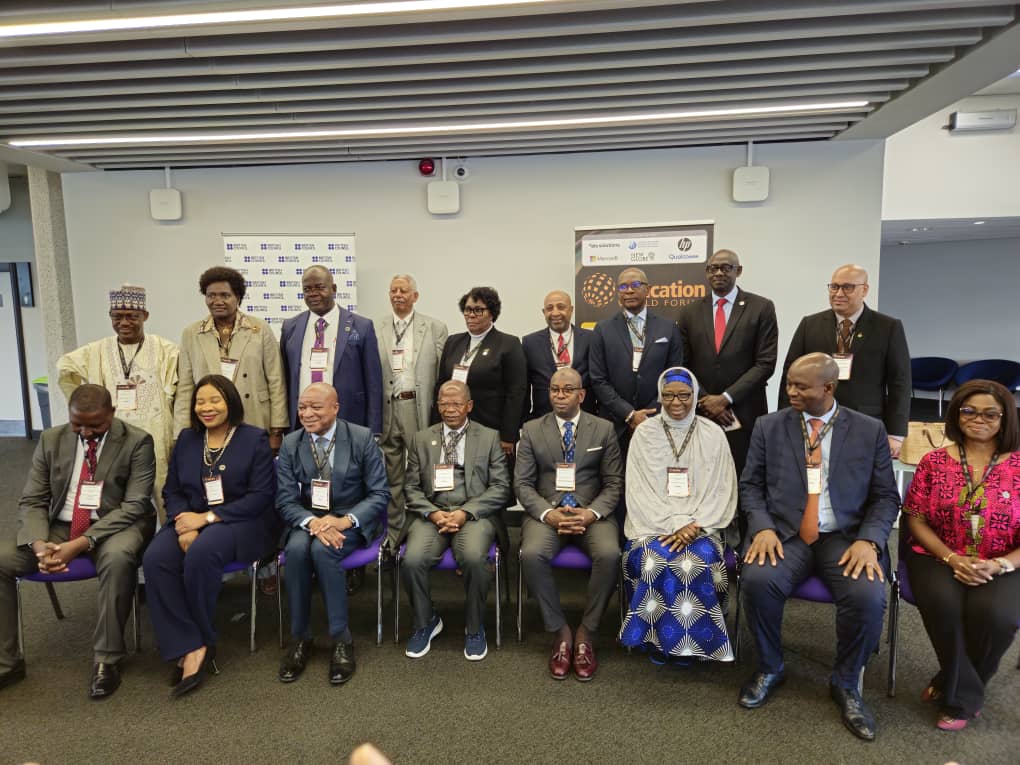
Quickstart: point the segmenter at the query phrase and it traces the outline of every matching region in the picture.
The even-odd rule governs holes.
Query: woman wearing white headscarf
[[[721,535],[733,518],[737,507],[737,479],[726,437],[719,426],[695,413],[699,387],[696,377],[684,367],[672,367],[661,375],[657,384],[663,413],[640,424],[634,433],[627,458],[624,575],[629,606],[620,633],[620,642],[627,647],[648,646],[653,652],[653,660],[660,655],[730,661],[734,659],[724,617],[728,590]]]

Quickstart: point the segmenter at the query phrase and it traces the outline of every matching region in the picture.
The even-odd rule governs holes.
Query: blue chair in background
[[[938,415],[940,419],[943,415],[944,395],[945,390],[952,381],[957,373],[959,366],[954,360],[942,357],[919,357],[911,359],[912,388],[925,391],[938,391],[939,395],[938,404]]]
[[[995,381],[1000,383],[1012,391],[1020,390],[1020,362],[1000,359],[985,359],[971,362],[961,366],[955,376],[955,381],[957,386],[974,379],[986,379]]]

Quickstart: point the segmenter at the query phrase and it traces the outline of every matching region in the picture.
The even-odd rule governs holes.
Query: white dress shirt
[[[79,436],[77,440],[74,462],[72,466],[71,479],[68,488],[64,506],[58,515],[58,521],[71,523],[73,516],[73,511],[81,474],[82,467],[85,457],[85,441]],[[97,448],[96,457],[97,467],[108,431],[99,438]],[[98,520],[99,516],[97,510],[92,510],[90,516],[92,520]]]
[[[572,365],[574,358],[574,330],[571,326],[566,333],[560,333],[550,328],[549,331],[551,354],[555,362],[558,362],[557,351],[560,335],[563,334],[571,364]]]
[[[393,372],[392,394],[415,391],[414,370],[414,330],[413,326],[414,312],[412,311],[406,318],[402,319],[395,314],[392,318],[393,322],[394,344],[392,350],[403,350],[403,372]],[[397,342],[398,330],[398,325],[401,321],[406,322],[406,329],[400,342]]]
[[[323,372],[323,382],[332,385],[335,365],[335,349],[340,318],[340,307],[335,303],[333,308],[322,317],[326,322],[324,333],[324,342],[328,355],[326,368]],[[315,326],[320,316],[313,312],[310,312],[302,344],[299,377],[299,388],[298,395],[311,384],[310,353],[315,344]]]

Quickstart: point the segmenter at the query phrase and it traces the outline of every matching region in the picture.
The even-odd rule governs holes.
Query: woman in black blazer
[[[235,561],[253,562],[267,554],[274,539],[276,477],[267,432],[243,423],[243,403],[232,381],[220,375],[207,375],[196,384],[191,399],[191,428],[182,431],[172,453],[163,494],[168,522],[153,539],[143,558],[147,598],[161,656],[176,663],[173,696],[178,697],[200,686],[215,654],[216,634],[213,624],[224,566]]]

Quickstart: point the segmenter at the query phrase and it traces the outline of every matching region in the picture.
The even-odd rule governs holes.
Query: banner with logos
[[[351,311],[357,310],[355,234],[239,234],[223,233],[224,264],[237,270],[246,278],[247,290],[242,306],[243,310],[266,321],[278,336],[283,322],[306,309],[301,288],[301,275],[311,265],[322,265],[332,273],[337,287],[337,304]]]
[[[706,295],[708,290],[704,268],[713,249],[714,221],[575,228],[575,323],[586,328],[593,328],[598,321],[611,317],[620,309],[617,299],[617,278],[626,268],[641,268],[648,278],[649,287],[648,308],[658,315],[675,320],[683,306]]]

